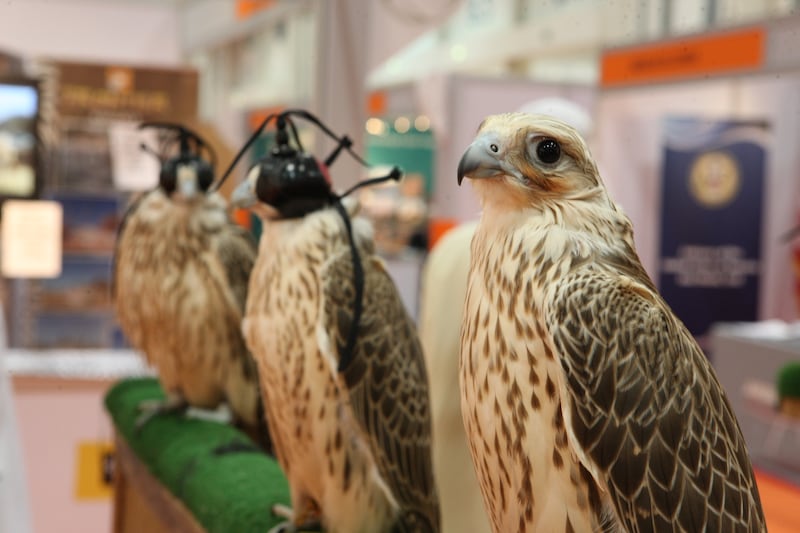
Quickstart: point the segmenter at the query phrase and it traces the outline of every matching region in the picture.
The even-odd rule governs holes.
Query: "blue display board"
[[[671,118],[665,121],[664,130],[665,148],[663,165],[659,288],[666,301],[701,342],[713,323],[723,321],[751,321],[757,319],[760,283],[762,220],[766,158],[769,128],[765,122],[745,121],[716,121],[693,118]]]

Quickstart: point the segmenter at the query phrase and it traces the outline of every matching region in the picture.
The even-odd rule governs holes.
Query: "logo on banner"
[[[723,207],[731,202],[739,192],[741,184],[740,171],[734,158],[726,152],[715,151],[700,155],[693,164],[690,173],[690,191],[694,199],[703,206],[711,208]]]
[[[124,67],[115,66],[105,68],[105,76],[106,88],[110,91],[116,93],[129,93],[133,91],[134,83],[134,70],[128,67]]]

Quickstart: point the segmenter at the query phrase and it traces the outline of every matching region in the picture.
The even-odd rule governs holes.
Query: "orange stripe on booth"
[[[235,5],[236,19],[243,20],[249,18],[258,12],[273,6],[275,4],[275,0],[237,0]]]
[[[755,473],[763,508],[767,522],[767,527],[770,533],[795,533],[800,532],[800,492],[800,488],[788,482],[759,470],[755,468]]]
[[[606,51],[601,60],[601,86],[606,87],[621,86],[665,81],[741,71],[755,70],[763,66],[765,54],[765,32],[763,28],[756,27],[710,35],[693,37],[666,42]]]

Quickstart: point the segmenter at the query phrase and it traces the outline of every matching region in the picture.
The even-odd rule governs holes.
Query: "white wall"
[[[113,517],[112,496],[90,499],[77,499],[78,474],[78,448],[83,443],[112,442],[112,424],[103,406],[103,398],[111,383],[104,381],[34,378],[30,380],[21,379],[14,384],[16,411],[24,456],[32,515],[33,533],[110,533]]]
[[[74,61],[125,63],[159,66],[178,66],[181,61],[180,39],[178,34],[179,22],[177,9],[171,2],[152,2],[132,3],[103,0],[5,0],[0,3],[0,49],[27,57],[44,57]]]
[[[595,126],[596,143],[594,151],[600,170],[612,196],[623,208],[632,220],[639,254],[645,267],[651,275],[656,276],[660,233],[660,196],[663,146],[662,137],[662,120],[669,116],[682,115],[727,119],[765,119],[771,125],[772,143],[767,148],[767,165],[762,244],[763,269],[759,318],[793,319],[797,314],[793,292],[792,245],[781,242],[781,236],[795,225],[800,217],[799,183],[800,161],[797,151],[800,137],[800,74],[766,75],[619,90],[601,93],[597,102]]]
[[[5,360],[7,356],[7,342],[4,312],[0,307],[0,533],[30,533],[32,529],[32,516],[29,501],[28,487],[29,483],[26,478],[26,468],[17,417],[10,376],[6,367]]]

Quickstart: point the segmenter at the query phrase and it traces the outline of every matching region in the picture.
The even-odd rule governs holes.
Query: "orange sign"
[[[275,2],[275,0],[237,0],[235,7],[236,7],[236,16],[238,20],[247,19],[257,12],[272,6]]]
[[[259,128],[264,121],[271,115],[278,115],[286,109],[282,106],[273,106],[275,107],[263,108],[252,111],[248,114],[247,120],[249,128],[253,131]],[[275,121],[271,121],[271,124],[265,129],[269,130],[275,127]]]
[[[58,71],[57,109],[60,115],[74,117],[97,116],[123,116],[137,120],[167,120],[181,122],[193,119],[197,115],[198,99],[198,73],[194,70],[95,64],[91,63],[53,62]]]
[[[761,28],[749,28],[716,35],[711,35],[687,38],[666,43],[659,43],[631,48],[607,51],[603,54],[601,66],[601,85],[605,87],[621,86],[689,78],[710,75],[757,69],[763,65],[765,54],[765,31]]]
[[[458,221],[454,219],[442,218],[432,218],[429,223],[428,230],[428,249],[431,250],[438,241],[449,231],[459,225]]]
[[[387,106],[387,96],[385,91],[373,91],[368,95],[367,104],[367,111],[370,116],[379,116],[385,113]]]

